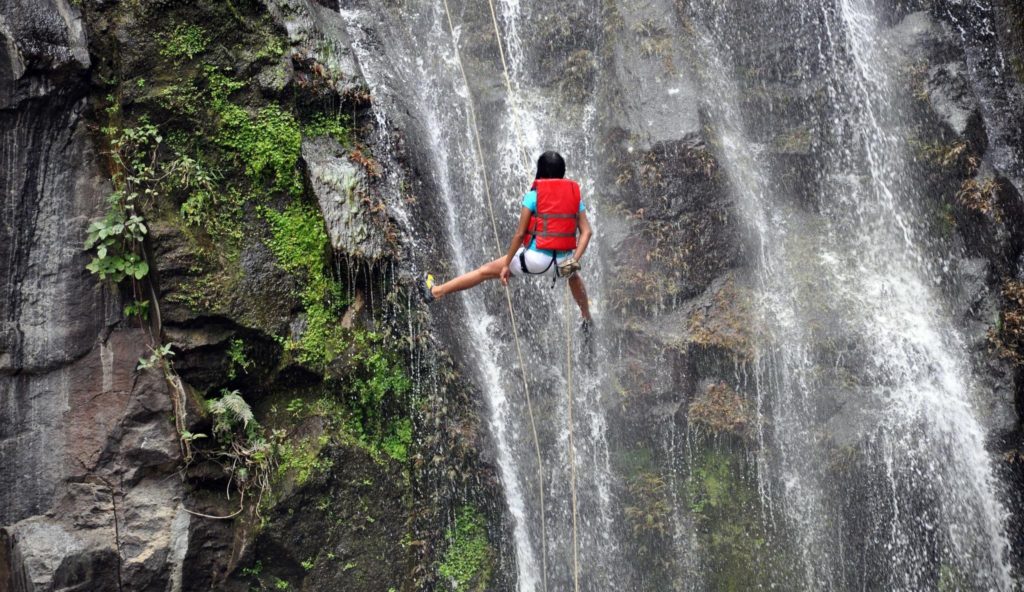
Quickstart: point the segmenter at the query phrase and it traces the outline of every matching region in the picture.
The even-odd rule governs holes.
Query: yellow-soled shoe
[[[432,292],[432,290],[435,284],[434,278],[432,274],[427,273],[419,282],[419,289],[421,297],[425,303],[430,304],[436,299]]]

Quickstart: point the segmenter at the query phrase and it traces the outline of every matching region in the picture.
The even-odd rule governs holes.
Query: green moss
[[[304,284],[299,296],[306,314],[306,325],[299,340],[285,343],[286,349],[297,352],[299,361],[317,368],[325,368],[328,362],[343,351],[346,345],[339,322],[341,311],[348,303],[338,283],[328,275],[327,254],[329,243],[322,216],[319,211],[311,206],[295,202],[281,212],[266,208],[262,210],[271,227],[272,235],[269,245],[283,269],[303,277]]]
[[[760,513],[760,499],[756,486],[743,465],[742,452],[711,449],[705,449],[695,455],[684,492],[690,509],[695,516],[699,537],[708,550],[707,556],[710,562],[708,572],[708,588],[716,590],[737,591],[749,589],[749,583],[779,577],[787,565],[784,548],[768,544],[768,537]]]
[[[296,484],[301,485],[307,482],[313,475],[330,469],[333,465],[331,460],[321,456],[321,450],[330,440],[328,435],[322,434],[316,437],[310,437],[294,440],[285,439],[277,443],[275,451],[278,464],[278,477],[292,476]]]
[[[180,61],[184,59],[191,60],[196,56],[204,52],[209,42],[209,37],[207,33],[202,27],[192,24],[179,24],[174,30],[169,33],[162,35],[162,46],[160,51],[161,55],[176,61]]]
[[[232,94],[244,87],[244,83],[233,80],[218,69],[210,67],[205,69],[211,100],[211,105],[219,120],[219,130],[216,136],[216,143],[237,155],[252,181],[257,184],[269,183],[272,190],[299,196],[303,193],[302,177],[298,169],[302,136],[298,122],[293,115],[276,104],[268,104],[253,114],[229,99]]]
[[[447,589],[454,591],[469,591],[480,592],[488,589],[493,569],[494,555],[488,539],[483,517],[479,511],[471,506],[464,506],[458,513],[454,524],[446,533],[447,548],[438,569],[438,573],[447,580]]]
[[[303,128],[303,135],[308,137],[329,136],[333,138],[343,145],[348,143],[350,135],[349,119],[339,114],[334,115],[316,114]]]

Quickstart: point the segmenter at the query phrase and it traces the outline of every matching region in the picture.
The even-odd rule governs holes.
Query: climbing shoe
[[[434,285],[434,277],[429,273],[420,279],[419,285],[419,289],[421,297],[426,304],[430,304],[436,299],[432,292],[432,288]]]

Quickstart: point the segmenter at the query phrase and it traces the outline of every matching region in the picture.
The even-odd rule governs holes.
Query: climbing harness
[[[518,333],[517,324],[509,288],[506,284],[504,288],[517,356],[521,372],[524,391],[538,465],[538,485],[541,521],[542,579],[543,592],[547,592],[547,547],[544,493],[544,474],[543,463],[529,389],[525,365]],[[566,322],[567,388],[568,410],[568,451],[571,479],[572,536],[573,546],[573,579],[575,592],[579,592],[579,574],[575,450],[572,413],[573,405],[572,340],[571,322],[567,314]],[[448,2],[442,0],[455,52],[456,61],[467,92],[468,113],[475,140],[478,163],[482,175],[497,252],[502,252],[496,221],[473,99],[461,56]],[[509,99],[513,100],[514,94],[493,0],[488,0],[491,17]],[[524,168],[529,169],[529,157],[516,109],[513,104],[513,119],[518,145],[523,157]],[[568,312],[570,291],[567,282],[565,296],[565,307]],[[578,263],[571,259],[576,268],[563,277],[569,277],[579,269]],[[574,234],[571,249],[576,247]]]

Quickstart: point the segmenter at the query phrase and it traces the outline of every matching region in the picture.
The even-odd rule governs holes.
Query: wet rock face
[[[5,525],[48,508],[63,473],[51,451],[64,437],[59,419],[66,410],[69,386],[61,375],[65,366],[92,350],[104,325],[103,296],[82,266],[87,262],[79,250],[84,222],[101,200],[99,173],[89,165],[94,154],[82,118],[85,91],[84,69],[88,66],[83,37],[74,34],[62,15],[72,12],[66,4],[19,2],[4,4],[2,39],[6,59],[0,86],[6,94],[0,114],[0,156],[6,164],[0,172],[0,185],[3,189],[3,215],[0,224],[0,255],[5,271],[0,277],[4,297],[0,300],[0,389],[3,393],[0,420],[0,451],[5,469],[17,467],[10,475],[22,475],[0,494],[0,515]]]
[[[84,269],[87,259],[81,248],[86,222],[101,211],[108,191],[85,116],[90,60],[78,10],[64,0],[7,1],[0,10],[0,148],[3,216],[0,225],[0,286],[0,464],[4,486],[0,491],[0,589],[15,591],[57,589],[150,589],[171,580],[175,525],[188,520],[177,502],[180,486],[166,477],[177,463],[179,454],[172,426],[165,420],[171,406],[162,376],[134,374],[135,363],[145,352],[145,334],[136,330],[108,330],[116,300]]]

